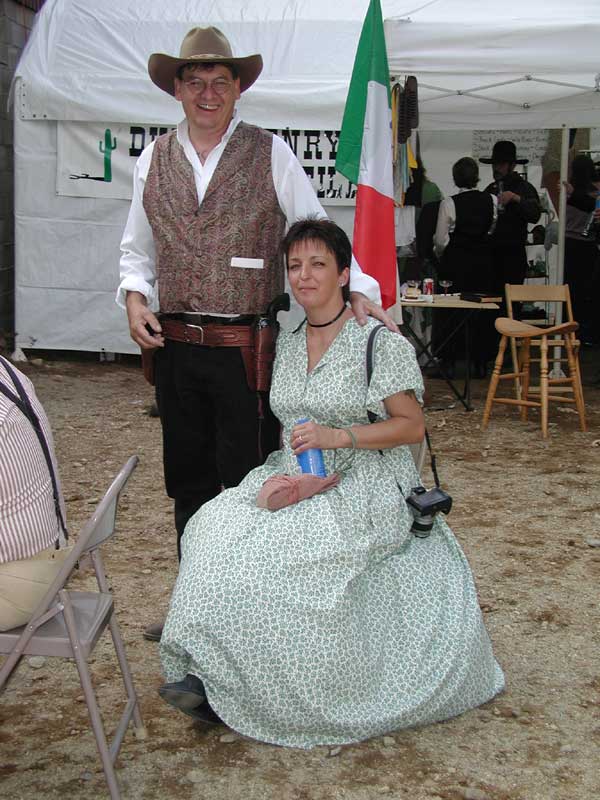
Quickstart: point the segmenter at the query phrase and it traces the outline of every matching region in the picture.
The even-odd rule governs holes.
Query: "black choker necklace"
[[[343,314],[347,307],[345,303],[344,304],[339,312],[334,318],[329,321],[325,323],[319,324],[311,323],[306,316],[307,325],[314,328],[321,328],[326,327],[332,324],[338,320]]]

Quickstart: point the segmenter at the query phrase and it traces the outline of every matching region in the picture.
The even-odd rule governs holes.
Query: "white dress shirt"
[[[448,245],[450,240],[450,235],[454,230],[456,223],[456,209],[453,197],[447,197],[441,201],[439,209],[436,230],[434,236],[434,247],[437,257],[440,258],[443,252]],[[493,233],[497,220],[497,196],[491,195],[493,203],[493,219],[488,234]],[[479,191],[476,189],[472,189],[460,188],[458,192],[460,194],[467,191]]]
[[[152,310],[158,310],[155,258],[155,246],[151,228],[143,204],[143,196],[146,179],[150,168],[154,141],[144,149],[137,161],[134,173],[132,203],[121,243],[120,276],[121,280],[117,293],[116,302],[124,308],[126,292],[135,291],[143,294]],[[299,219],[311,216],[319,218],[327,217],[304,170],[290,148],[280,137],[273,135],[271,167],[274,185],[279,204],[289,226]],[[209,154],[203,165],[189,138],[187,119],[179,123],[176,135],[193,170],[199,205],[202,203],[206,190],[229,140],[241,120],[236,111],[221,141]],[[370,300],[381,303],[380,289],[376,280],[364,273],[353,257],[351,268],[351,290],[365,294]],[[210,309],[204,309],[202,313],[215,313]]]

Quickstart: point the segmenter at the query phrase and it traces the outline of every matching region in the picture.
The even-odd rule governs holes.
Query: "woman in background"
[[[594,303],[599,281],[600,261],[595,229],[588,231],[588,235],[583,235],[594,210],[598,189],[595,165],[591,158],[585,155],[576,155],[571,166],[570,181],[567,187],[566,230],[564,272],[564,282],[569,285],[574,317],[580,325],[579,336],[582,342],[593,344],[600,342],[600,334],[598,322],[594,313]]]
[[[492,262],[491,235],[497,218],[497,198],[489,193],[478,190],[479,172],[477,163],[469,156],[458,160],[452,167],[453,180],[460,192],[441,201],[434,240],[434,247],[440,263],[439,278],[452,281],[452,292],[490,292],[492,287]],[[472,321],[470,346],[476,376],[485,377],[487,363],[495,353],[495,340],[492,315],[480,314]],[[442,358],[452,364],[457,356],[457,342],[452,342],[443,351]]]

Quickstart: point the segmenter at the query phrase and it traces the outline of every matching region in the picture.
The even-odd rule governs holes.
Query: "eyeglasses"
[[[187,89],[194,94],[200,94],[209,88],[211,89],[221,96],[227,94],[231,87],[233,82],[223,78],[217,78],[214,80],[208,82],[199,78],[194,78],[183,82]]]

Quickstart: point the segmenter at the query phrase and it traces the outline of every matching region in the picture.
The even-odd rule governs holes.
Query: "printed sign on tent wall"
[[[287,129],[269,129],[274,133],[280,136],[291,148],[306,172],[321,203],[328,205],[355,205],[356,191],[356,186],[342,175],[336,171],[335,164],[337,153],[337,146],[340,132],[335,130],[298,130],[286,128]]]
[[[58,122],[57,159],[57,195],[131,200],[133,174],[136,161],[144,148],[158,137],[173,128],[142,124]],[[274,129],[288,144],[297,156],[311,182],[320,201],[325,205],[355,205],[356,186],[335,171],[336,150],[339,131]]]
[[[508,140],[516,143],[517,159],[528,159],[530,165],[539,165],[548,145],[548,130],[525,129],[521,130],[481,130],[473,132],[473,157],[477,159],[482,157],[488,159],[491,155],[494,143],[500,140]]]
[[[59,122],[57,142],[57,194],[69,196],[102,198],[131,199],[133,172],[137,158],[149,143],[172,128],[158,126],[117,123],[113,124],[66,122]]]

